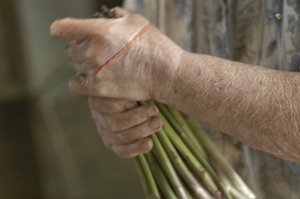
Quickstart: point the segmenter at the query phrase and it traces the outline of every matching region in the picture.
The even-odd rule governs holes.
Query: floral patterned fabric
[[[145,16],[163,32],[167,35],[174,41],[188,51],[199,53],[208,54],[215,56],[284,71],[300,71],[300,0],[126,0],[124,6],[127,10],[139,13]],[[300,163],[291,162],[277,158],[267,153],[255,150],[239,142],[233,138],[205,127],[210,136],[235,168],[247,182],[254,191],[259,199],[300,199]]]

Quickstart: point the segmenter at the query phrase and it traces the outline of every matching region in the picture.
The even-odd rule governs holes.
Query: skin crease
[[[147,137],[161,127],[161,120],[155,117],[158,108],[151,106],[155,111],[150,115],[146,106],[136,107],[133,101],[151,99],[168,104],[210,126],[235,137],[254,148],[265,151],[283,159],[300,162],[300,134],[299,130],[300,122],[300,73],[276,71],[210,56],[185,52],[151,25],[134,43],[106,68],[94,78],[77,75],[70,82],[70,89],[75,92],[92,96],[89,101],[93,117],[106,147],[125,159],[151,150],[153,144],[151,139]],[[128,43],[141,28],[149,22],[143,16],[128,13],[119,8],[115,8],[121,15],[121,19],[93,19],[85,20],[69,19],[57,20],[51,25],[50,34],[54,37],[71,40],[72,42],[66,49],[66,55],[68,59],[75,62],[76,69],[82,74],[92,74],[121,48]],[[156,119],[156,125],[150,123]]]

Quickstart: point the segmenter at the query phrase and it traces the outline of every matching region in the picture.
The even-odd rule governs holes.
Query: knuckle
[[[148,105],[144,105],[140,111],[140,117],[148,118],[157,114],[158,112],[158,111],[157,107],[153,104],[146,104]]]
[[[86,58],[88,59],[92,59],[92,60],[96,58],[97,56],[97,54],[94,48],[89,48],[86,53]]]

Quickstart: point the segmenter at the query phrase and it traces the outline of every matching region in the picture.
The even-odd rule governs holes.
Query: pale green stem
[[[188,117],[186,120],[188,124],[193,131],[195,135],[201,143],[204,149],[208,155],[215,166],[219,168],[218,171],[221,171],[229,180],[233,186],[234,187],[241,193],[246,196],[250,199],[252,199],[256,198],[255,194],[252,192],[240,177],[234,170],[221,154],[216,148],[212,142],[199,125],[198,122],[191,117]]]
[[[161,197],[156,183],[150,168],[146,159],[144,156],[145,155],[139,155],[137,157],[143,170],[146,177],[147,181],[149,185],[150,191],[153,198],[154,199],[161,199]]]
[[[188,194],[184,189],[176,172],[167,154],[164,149],[159,140],[155,134],[154,133],[151,137],[153,141],[154,145],[152,152],[154,153],[163,169],[165,173],[172,185],[179,198],[188,198]]]
[[[148,183],[148,182],[142,167],[137,157],[135,157],[134,160],[135,165],[138,172],[139,176],[142,186],[144,193],[146,197],[146,199],[152,199],[152,197]]]
[[[225,197],[227,199],[232,199],[231,195],[230,194],[226,189],[213,168],[210,165],[207,161],[205,157],[203,157],[202,153],[198,150],[197,149],[193,143],[192,144],[189,137],[185,142],[185,143],[189,143],[187,145],[195,156],[205,168],[221,191]],[[172,108],[162,104],[160,104],[159,108],[164,107],[170,111],[173,118],[170,116],[167,117],[173,126],[177,126],[177,128],[183,128],[185,129],[181,131],[187,132],[188,131],[190,136],[190,134],[194,135],[195,134],[194,133],[190,128],[184,118],[180,112]],[[165,112],[169,115],[171,114],[169,113],[165,110],[164,113],[165,115]],[[194,136],[193,138],[194,139],[198,139]],[[179,131],[176,128],[177,132]]]
[[[166,199],[176,199],[178,198],[175,194],[166,177],[163,171],[160,167],[154,156],[153,156],[151,152],[149,152],[145,154],[148,160],[150,167],[157,182],[161,191]]]

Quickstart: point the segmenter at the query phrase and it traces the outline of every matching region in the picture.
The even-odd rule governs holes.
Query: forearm
[[[300,73],[282,72],[244,64],[209,56],[187,53],[183,53],[181,63],[176,71],[176,75],[171,84],[173,88],[165,92],[160,92],[157,100],[170,105],[186,113],[195,117],[200,121],[210,126],[233,136],[252,147],[272,153],[277,156],[296,161],[300,161],[300,134],[299,130],[300,122]]]

